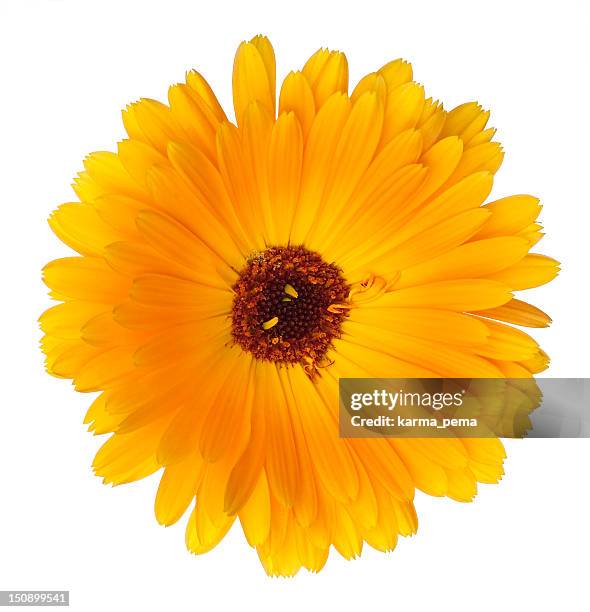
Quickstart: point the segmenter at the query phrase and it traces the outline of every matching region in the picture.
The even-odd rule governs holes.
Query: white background
[[[0,589],[70,589],[73,610],[192,610],[203,609],[316,610],[323,609],[474,610],[588,610],[587,553],[590,546],[588,465],[589,440],[509,441],[505,478],[499,486],[484,486],[475,503],[465,505],[417,494],[420,532],[386,556],[367,548],[360,561],[346,562],[334,553],[320,576],[302,572],[294,579],[268,579],[237,527],[212,553],[197,558],[184,551],[183,524],[167,529],[157,526],[152,511],[156,478],[113,489],[102,485],[89,468],[101,440],[86,433],[81,421],[90,397],[73,393],[68,383],[50,378],[43,372],[36,318],[49,303],[39,275],[42,265],[66,250],[50,232],[45,220],[53,207],[74,197],[68,186],[88,151],[112,148],[123,135],[119,111],[128,102],[143,96],[165,100],[168,84],[182,80],[185,70],[195,66],[204,73],[229,109],[231,69],[236,44],[260,32],[270,36],[277,52],[279,77],[300,66],[320,45],[347,52],[353,81],[400,55],[413,62],[416,78],[448,108],[474,98],[492,110],[492,121],[507,152],[492,195],[531,192],[542,198],[547,236],[538,249],[563,261],[563,274],[553,283],[535,292],[534,300],[554,317],[553,327],[535,334],[552,357],[551,376],[590,376],[588,317],[588,139],[588,4],[584,2],[402,2],[299,0],[291,2],[248,0],[240,2],[2,0],[0,11],[1,114],[0,157],[2,296],[0,474]]]

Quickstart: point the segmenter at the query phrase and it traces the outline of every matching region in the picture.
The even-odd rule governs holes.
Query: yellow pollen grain
[[[276,316],[271,319],[263,323],[262,327],[264,330],[268,330],[275,326],[278,322],[280,320]]]
[[[293,298],[297,298],[298,297],[298,293],[295,288],[291,285],[290,284],[286,284],[284,288],[285,293]]]

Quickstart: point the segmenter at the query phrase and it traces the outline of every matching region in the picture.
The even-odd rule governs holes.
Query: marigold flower
[[[338,380],[342,377],[529,377],[547,367],[548,358],[531,337],[513,326],[543,327],[550,323],[547,315],[512,294],[550,281],[559,270],[554,259],[529,252],[541,237],[538,199],[519,194],[484,204],[504,155],[487,123],[490,114],[471,102],[447,112],[413,80],[411,65],[398,59],[363,77],[349,95],[347,60],[343,54],[319,49],[301,69],[284,78],[276,104],[274,50],[265,36],[239,45],[232,74],[236,124],[230,121],[204,78],[196,71],[169,89],[169,105],[144,98],[122,112],[127,135],[116,151],[91,153],[73,186],[79,201],[61,205],[49,219],[54,233],[80,255],[50,262],[43,276],[58,304],[41,315],[48,372],[72,380],[77,391],[98,393],[85,418],[92,432],[111,435],[95,457],[93,469],[107,483],[128,483],[163,469],[155,504],[156,519],[165,526],[176,522],[193,503],[186,533],[188,549],[201,554],[216,546],[237,518],[268,574],[293,575],[301,568],[320,571],[332,546],[347,559],[359,555],[364,542],[382,551],[394,549],[398,536],[416,532],[415,489],[465,502],[474,498],[477,482],[494,483],[502,476],[503,445],[496,439],[343,439],[338,436]]]

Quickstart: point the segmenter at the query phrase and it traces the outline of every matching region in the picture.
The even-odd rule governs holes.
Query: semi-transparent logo
[[[590,379],[532,379],[444,379],[440,378],[400,379],[345,378],[340,380],[340,437],[506,437],[511,438],[534,437],[588,437],[590,433]]]

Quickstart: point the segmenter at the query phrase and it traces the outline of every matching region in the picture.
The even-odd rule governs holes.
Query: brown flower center
[[[337,309],[329,309],[330,305],[345,302],[350,289],[342,276],[340,269],[333,264],[324,262],[320,255],[301,246],[271,247],[251,257],[233,287],[235,294],[232,311],[232,334],[235,342],[259,359],[285,363],[303,363],[315,367],[321,363],[334,339],[340,336],[342,323],[346,315],[344,311]]]

